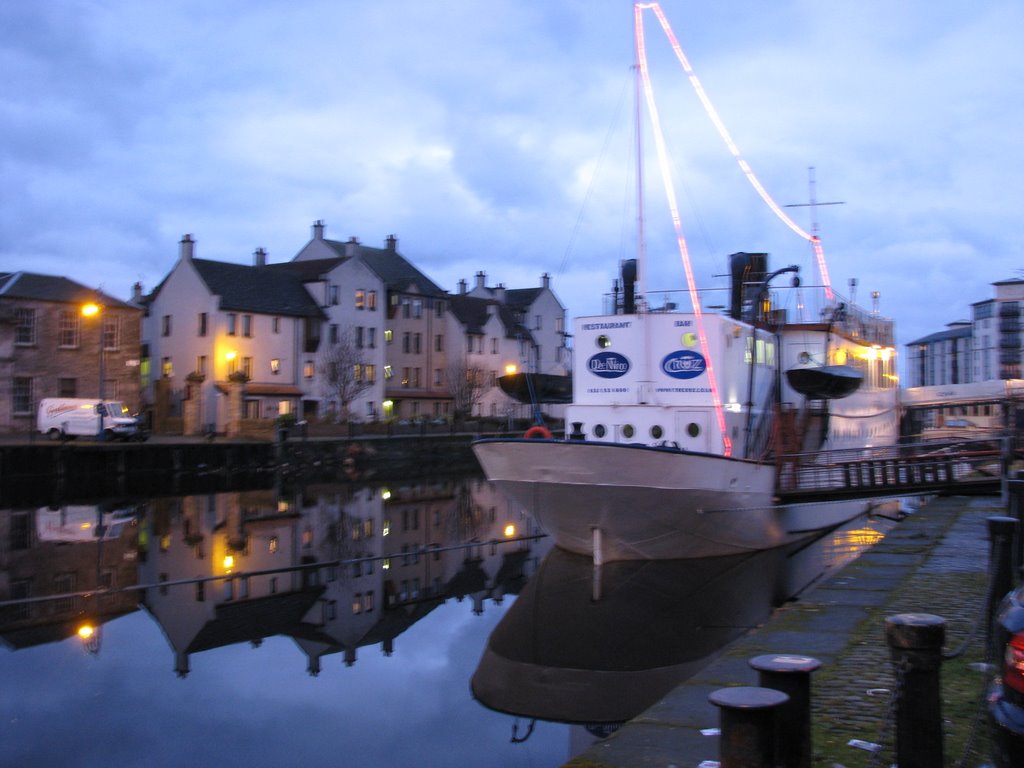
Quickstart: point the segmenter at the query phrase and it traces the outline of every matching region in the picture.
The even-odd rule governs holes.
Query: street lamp
[[[105,368],[103,316],[102,306],[94,302],[88,302],[81,308],[82,315],[86,317],[96,317],[98,321],[99,353],[99,381],[98,394],[100,402],[98,407],[99,423],[98,438],[102,440],[104,433],[104,419],[106,407],[104,403],[104,390]]]

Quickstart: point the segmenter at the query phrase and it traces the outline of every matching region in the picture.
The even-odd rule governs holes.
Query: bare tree
[[[465,419],[472,415],[473,407],[480,401],[482,397],[492,386],[490,371],[480,367],[469,365],[464,358],[450,363],[446,371],[446,384],[453,401],[454,416],[456,420]]]
[[[334,407],[335,419],[337,423],[348,422],[350,405],[361,394],[372,386],[372,381],[366,376],[366,363],[362,349],[356,346],[350,328],[340,332],[336,341],[325,344],[322,348],[319,356],[321,369],[324,373],[322,386],[325,395]]]

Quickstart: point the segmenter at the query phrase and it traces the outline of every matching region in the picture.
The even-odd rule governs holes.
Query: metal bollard
[[[709,701],[720,709],[720,768],[774,768],[777,750],[777,709],[785,704],[789,697],[781,691],[759,687],[732,687],[719,689],[710,694]]]
[[[990,591],[987,612],[987,636],[991,639],[992,624],[999,606],[1004,596],[1013,589],[1017,564],[1013,553],[1020,523],[1014,518],[1007,516],[992,516],[987,519],[990,543],[989,567]]]
[[[758,656],[749,660],[750,666],[759,672],[759,686],[781,691],[789,697],[789,701],[778,709],[778,765],[782,768],[810,768],[812,756],[811,719],[811,674],[822,665],[820,660],[808,656],[779,654]]]
[[[1014,473],[1015,478],[1007,480],[1007,516],[1016,519],[1018,524],[1018,530],[1024,530],[1024,471],[1019,470]],[[1017,535],[1013,549],[1013,572],[1016,574],[1024,563],[1024,536]]]
[[[889,617],[886,621],[886,636],[896,677],[895,705],[896,745],[896,763],[902,768],[943,768],[943,733],[942,729],[940,672],[946,620],[932,614],[910,613]]]

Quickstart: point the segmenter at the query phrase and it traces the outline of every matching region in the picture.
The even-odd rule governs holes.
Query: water
[[[306,765],[554,766],[644,708],[699,666],[706,656],[765,617],[793,569],[774,554],[700,562],[608,564],[596,573],[588,561],[554,550],[533,522],[479,478],[461,477],[428,482],[363,485],[337,483],[47,506],[25,502],[0,512],[4,547],[0,552],[0,674],[2,678],[0,764],[61,766]],[[824,541],[801,583],[881,535],[863,526]],[[75,633],[86,624],[97,628],[89,639]]]

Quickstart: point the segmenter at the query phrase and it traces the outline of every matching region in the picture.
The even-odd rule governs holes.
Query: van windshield
[[[106,415],[117,417],[129,417],[130,413],[127,407],[122,402],[116,401],[109,401],[104,404],[106,408]]]

